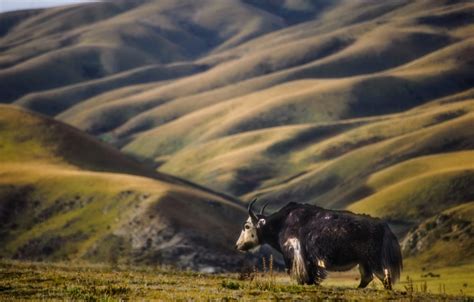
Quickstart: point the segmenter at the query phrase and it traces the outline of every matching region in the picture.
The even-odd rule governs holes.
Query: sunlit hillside
[[[54,120],[12,107],[3,105],[0,112],[0,255],[17,259],[52,260],[89,260],[93,262],[167,264],[179,267],[199,270],[226,269],[239,266],[232,249],[234,240],[240,230],[237,226],[245,216],[243,208],[233,200],[164,174],[148,171],[111,148],[79,131]]]

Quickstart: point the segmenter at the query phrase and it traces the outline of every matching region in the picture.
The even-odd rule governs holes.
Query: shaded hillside
[[[232,249],[234,241],[240,231],[238,227],[246,212],[234,202],[172,177],[148,171],[111,148],[69,126],[11,106],[0,106],[0,255],[21,259],[46,260],[61,260],[82,259],[120,263],[162,263],[201,270],[231,268],[239,265]]]

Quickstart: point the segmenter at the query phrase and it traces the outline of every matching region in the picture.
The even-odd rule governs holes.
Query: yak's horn
[[[269,202],[268,200],[263,206],[261,209],[260,214],[260,215],[264,215],[265,208],[268,206]]]
[[[252,209],[253,205],[256,201],[257,199],[255,198],[254,200],[249,203],[248,207],[248,211],[249,215],[251,218],[253,222],[257,222],[258,218],[257,217],[254,213]]]

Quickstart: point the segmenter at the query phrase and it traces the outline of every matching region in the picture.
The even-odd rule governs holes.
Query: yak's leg
[[[384,288],[388,290],[392,290],[392,282],[390,273],[388,269],[384,269],[384,278],[383,282]]]
[[[359,285],[358,288],[365,288],[373,279],[373,273],[371,267],[366,264],[359,264],[359,269],[361,276],[361,280]]]
[[[315,282],[316,272],[311,266],[308,266],[307,272],[307,276],[306,280],[302,283],[299,284],[305,284],[309,285],[314,284],[318,285],[319,284]]]
[[[308,282],[305,284],[312,285],[310,284],[319,285],[326,278],[327,274],[327,272],[325,268],[317,265],[314,265],[310,263],[308,263]]]
[[[313,279],[314,280],[314,284],[319,285],[327,276],[327,272],[325,268],[323,267],[317,267],[315,273],[315,275]]]
[[[299,241],[297,237],[292,237],[287,240],[284,245],[285,249],[283,251],[284,256],[288,259],[292,259],[291,269],[290,274],[299,284],[310,284],[308,272],[308,268],[306,264],[305,256],[304,251],[301,246]]]
[[[388,269],[384,269],[380,271],[378,270],[375,271],[375,274],[379,280],[383,283],[384,288],[388,290],[392,290],[392,282],[390,273]]]
[[[287,274],[291,274],[292,264],[292,259],[291,259],[285,255],[283,255],[284,262],[285,266],[285,270]]]
[[[326,264],[324,260],[322,259],[318,259],[316,262],[314,267],[315,271],[313,279],[314,280],[314,284],[319,285],[327,276]]]

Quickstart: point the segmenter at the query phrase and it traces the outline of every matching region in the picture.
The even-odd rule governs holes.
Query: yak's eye
[[[250,229],[250,226],[248,225],[246,225],[244,226],[246,230]]]

